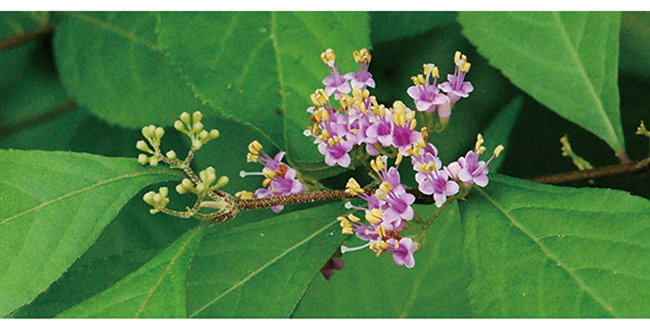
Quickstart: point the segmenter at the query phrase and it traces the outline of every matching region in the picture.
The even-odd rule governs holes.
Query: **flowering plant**
[[[0,316],[14,317],[648,317],[650,258],[647,253],[650,206],[646,172],[650,165],[645,94],[648,83],[643,45],[645,13],[585,12],[370,13],[358,12],[101,12],[0,12],[0,250]],[[391,306],[378,308],[377,301],[391,301]]]

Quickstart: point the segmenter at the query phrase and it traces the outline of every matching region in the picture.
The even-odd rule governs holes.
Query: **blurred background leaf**
[[[154,30],[156,22],[155,14],[144,12],[114,12],[110,13],[90,12],[64,12],[58,18],[54,40],[55,59],[60,78],[67,91],[76,102],[107,122],[129,128],[139,128],[151,124],[163,126],[172,124],[181,112],[199,110],[209,113],[209,109],[201,104],[168,61],[158,45]]]

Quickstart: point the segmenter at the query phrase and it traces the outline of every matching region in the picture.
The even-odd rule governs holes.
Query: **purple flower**
[[[263,172],[249,172],[241,171],[240,176],[244,177],[248,175],[260,175],[264,176],[263,186],[269,189],[261,188],[256,190],[252,195],[257,198],[262,198],[300,193],[305,191],[306,187],[296,177],[296,171],[283,162],[282,164],[282,159],[285,153],[280,151],[275,157],[271,158],[267,153],[262,150],[262,145],[257,141],[252,141],[248,148],[249,152],[247,158],[249,162],[257,162],[264,165]],[[283,204],[272,207],[273,212],[279,212],[284,208]]]
[[[338,136],[331,137],[327,142],[323,142],[318,145],[318,149],[325,157],[325,163],[330,166],[334,166],[336,163],[342,167],[346,168],[351,164],[351,159],[348,153],[352,148],[354,144],[350,141],[345,140],[341,140]]]
[[[412,77],[415,86],[410,86],[407,90],[408,95],[412,97],[416,105],[417,111],[434,112],[439,105],[443,105],[445,102],[449,102],[449,99],[445,94],[439,93],[439,89],[436,85],[438,76],[438,69],[432,64],[424,65],[424,72],[426,77],[419,75],[416,77]],[[430,76],[434,76],[434,83],[430,85]]]
[[[425,194],[432,195],[437,207],[441,207],[446,201],[448,196],[454,195],[459,192],[459,187],[457,183],[453,181],[448,181],[449,176],[447,172],[443,170],[438,171],[434,171],[427,173],[420,172],[416,174],[416,180],[419,184],[418,189]]]
[[[404,265],[408,268],[414,267],[415,263],[413,253],[417,251],[417,244],[413,242],[411,238],[406,237],[398,240],[393,238],[386,241],[388,244],[387,250],[393,254],[393,259],[396,264],[400,266]]]
[[[375,86],[375,82],[372,78],[372,74],[368,70],[371,59],[370,53],[365,48],[359,51],[354,51],[355,60],[359,65],[359,73],[351,72],[344,75],[344,79],[345,78],[351,81],[352,88],[357,89],[365,89],[366,86],[374,88]]]
[[[456,65],[455,68],[455,73],[452,75],[448,75],[448,81],[440,84],[439,88],[447,93],[452,105],[454,105],[461,97],[465,98],[469,96],[469,93],[473,91],[473,85],[469,82],[464,82],[465,75],[469,71],[471,64],[466,60],[466,56],[457,51],[455,55],[454,61]]]
[[[457,161],[452,163],[447,166],[447,172],[456,180],[460,181],[469,186],[475,183],[480,187],[484,187],[488,184],[489,180],[487,176],[489,172],[486,162],[478,160],[479,154],[474,151],[469,151],[465,157],[460,157]]]
[[[323,82],[326,86],[326,91],[328,95],[337,94],[346,94],[350,93],[351,89],[350,85],[348,81],[345,77],[341,76],[336,61],[336,57],[334,52],[332,49],[328,49],[321,54],[321,58],[326,65],[327,65],[330,72],[330,76],[324,78]]]

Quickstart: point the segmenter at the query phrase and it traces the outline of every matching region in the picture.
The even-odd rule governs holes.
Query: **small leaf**
[[[110,123],[132,128],[140,128],[146,125],[155,124],[160,126],[172,124],[183,111],[207,110],[182,81],[157,44],[154,31],[156,19],[154,14],[143,12],[90,13],[86,12],[63,12],[57,24],[53,45],[57,68],[64,86],[73,99],[80,105],[88,108],[91,112]]]
[[[110,288],[94,297],[57,316],[63,318],[114,317],[121,318],[156,317],[160,318],[181,317],[186,317],[185,275],[192,256],[205,231],[203,225],[189,231],[152,260]]]
[[[302,133],[308,127],[310,114],[305,111],[311,105],[310,96],[315,89],[324,87],[322,80],[329,74],[326,65],[320,60],[320,54],[327,48],[333,48],[338,55],[342,75],[357,68],[351,52],[370,45],[367,13],[358,12],[251,12],[167,13],[158,13],[159,19],[156,30],[159,34],[159,43],[201,100],[229,117],[255,127],[287,154],[291,161],[323,162],[323,157],[313,145],[313,139],[306,138]]]
[[[151,169],[140,165],[133,159],[106,158],[92,155],[63,152],[0,150],[0,226],[0,315],[5,315],[32,300],[54,281],[95,242],[102,230],[117,214],[123,205],[144,187],[150,184],[177,178],[178,174],[170,170]]]
[[[458,207],[454,204],[448,207],[428,230],[426,243],[414,254],[416,264],[412,269],[397,266],[388,252],[378,258],[368,249],[344,254],[345,268],[336,272],[328,283],[322,276],[318,276],[298,305],[291,317],[375,317],[470,317],[470,307],[465,291],[470,279],[465,267],[462,253],[463,235]],[[415,206],[419,215],[431,214],[436,206]],[[361,240],[352,239],[344,245],[352,246],[364,244]]]
[[[341,233],[336,217],[346,212],[341,203],[337,203],[279,215],[272,218],[234,228],[226,227],[223,231],[215,225],[214,230],[206,234],[191,264],[187,283],[189,317],[289,317],[313,279],[345,238]]]
[[[469,197],[467,203],[461,203],[461,211],[465,232],[465,250],[472,280],[468,290],[473,317],[647,317],[650,313],[650,305],[646,303],[650,288],[650,201],[620,191],[589,188],[568,188],[547,186],[502,176],[494,176],[488,187]]]
[[[464,12],[459,15],[459,20],[463,26],[463,32],[485,57],[518,87],[549,108],[568,120],[577,124],[604,140],[621,157],[625,156],[623,132],[621,125],[619,92],[617,82],[618,60],[618,38],[621,13],[607,12]]]

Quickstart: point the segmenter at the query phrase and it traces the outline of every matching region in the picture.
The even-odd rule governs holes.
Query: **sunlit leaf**
[[[255,223],[223,230],[216,229],[206,234],[192,262],[188,276],[188,309],[189,317],[288,317],[302,297],[308,286],[325,263],[345,238],[341,233],[336,217],[346,212],[341,203],[337,203],[284,214]]]
[[[139,165],[135,159],[107,158],[85,154],[34,151],[0,150],[0,167],[3,171],[0,186],[0,315],[4,315],[32,300],[53,282],[79,257],[93,244],[103,229],[116,215],[124,204],[138,191],[149,184],[179,177],[171,170],[153,169]]]
[[[650,313],[650,307],[647,303],[650,288],[650,201],[620,191],[585,188],[581,189],[552,187],[497,175],[484,190],[469,196],[467,203],[461,203],[461,212],[465,233],[465,252],[470,272],[469,298],[473,317],[647,317]]]

